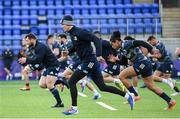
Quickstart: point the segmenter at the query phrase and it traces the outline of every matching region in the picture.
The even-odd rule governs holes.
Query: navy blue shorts
[[[157,70],[163,73],[167,73],[168,74],[172,73],[173,65],[173,63],[171,62],[161,62],[159,68],[158,66]]]
[[[144,78],[145,78],[152,75],[153,71],[152,70],[152,66],[150,61],[148,60],[144,60],[137,63],[134,63],[133,66],[138,76],[139,75],[140,75]]]
[[[118,64],[108,64],[108,66],[103,70],[104,72],[109,74],[113,76],[119,75],[120,71],[120,65]]]
[[[77,61],[72,64],[70,64],[68,68],[69,68],[74,72],[78,66],[82,63],[79,59],[78,61]]]
[[[51,75],[52,76],[56,76],[57,78],[59,71],[59,67],[55,66],[51,67],[45,68],[47,69],[43,72],[43,76]]]

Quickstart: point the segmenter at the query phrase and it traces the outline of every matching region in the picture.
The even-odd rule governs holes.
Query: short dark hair
[[[67,38],[66,34],[59,34],[60,39],[61,38],[63,38],[67,39]]]
[[[101,35],[101,32],[99,31],[95,31],[92,33]]]
[[[37,40],[37,38],[35,34],[31,33],[28,34],[24,37],[26,38],[33,39]]]
[[[47,40],[53,37],[52,33],[51,35],[50,33],[47,38]]]
[[[130,36],[127,36],[123,39],[126,40],[134,40],[136,39]]]
[[[148,41],[152,41],[150,40],[155,39],[157,38],[153,36],[149,36],[147,40]]]
[[[111,42],[115,42],[116,40],[121,41],[121,35],[120,31],[114,31],[111,36],[110,40]]]

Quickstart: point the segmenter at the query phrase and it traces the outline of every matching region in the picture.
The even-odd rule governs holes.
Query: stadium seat
[[[5,38],[7,37],[5,35],[4,38],[5,39],[7,40],[4,40],[4,44],[6,46],[11,46],[12,45],[11,38],[9,37]]]
[[[10,0],[4,0],[4,6],[6,7],[10,7],[12,5],[12,1]]]
[[[90,22],[90,20],[85,18],[83,20],[82,18],[82,23],[83,25],[91,23]]]
[[[122,5],[123,4],[123,0],[115,0],[115,5],[120,5],[118,4]]]
[[[39,38],[40,39],[38,40],[43,41],[46,43],[47,39],[46,41],[47,37],[47,35],[41,35],[40,33]]]
[[[21,23],[20,16],[18,15],[14,15],[12,20],[12,24],[15,25],[21,25]]]
[[[137,34],[143,34],[144,32],[144,24],[142,23],[136,23],[136,27],[135,30]]]
[[[72,4],[73,6],[80,5],[79,0],[72,0]]]
[[[58,6],[62,6],[63,5],[63,1],[61,0],[55,0],[55,5]]]
[[[55,5],[54,0],[47,0],[47,6],[54,6]]]
[[[0,27],[0,36],[4,35],[3,34],[3,30],[4,31],[1,25]],[[2,38],[1,36],[0,39]]]
[[[98,24],[98,19],[97,18],[93,18],[89,21],[91,21],[91,24]],[[100,21],[99,20],[99,22],[100,22]]]
[[[30,6],[37,6],[37,0],[30,0],[29,3]]]
[[[25,16],[21,16],[21,25],[29,25],[29,16],[27,15],[23,15]]]
[[[7,36],[13,35],[12,34],[12,26],[8,25],[3,27],[4,31],[4,36],[8,35]]]
[[[30,17],[30,25],[38,25],[38,17],[35,15],[34,15]]]
[[[50,15],[55,15],[55,7],[52,5],[48,5],[47,14]]]
[[[142,5],[140,4],[134,4],[133,7],[133,12],[134,14],[141,13],[141,9]]]
[[[4,24],[5,25],[12,25],[11,20],[13,18],[9,15],[5,15],[7,16],[3,16]]]
[[[131,14],[126,14],[127,20],[128,20],[128,24],[134,23],[134,14],[133,14],[129,13]]]
[[[12,5],[15,6],[20,6],[20,0],[12,0]]]
[[[127,30],[126,29],[126,24],[119,24],[121,25],[117,25],[119,26],[119,30],[121,33],[122,34],[126,34]]]
[[[143,17],[144,24],[145,23],[152,23],[152,19],[153,17],[150,13],[147,13],[143,14],[144,19]]]
[[[57,6],[56,9],[56,16],[61,15],[63,15],[63,7],[61,6]]]
[[[103,34],[108,34],[109,32],[108,25],[106,24],[101,24],[101,31],[99,31]]]
[[[22,6],[21,7],[21,15],[29,15],[29,6],[24,6],[26,5]]]
[[[128,25],[128,34],[135,34],[135,27],[136,25],[131,23],[129,24]]]
[[[88,5],[88,0],[80,0],[82,7],[84,5]]]
[[[123,0],[123,3],[126,4],[132,4],[132,0]]]
[[[158,24],[153,24],[154,29],[154,33],[161,34],[162,30],[162,24],[160,23],[156,23]]]
[[[123,10],[124,6],[120,4],[115,6],[116,14],[123,14],[124,13]]]
[[[151,7],[150,11],[152,12],[150,13],[159,13],[159,8],[158,4],[152,4]]]
[[[111,24],[117,24],[117,18],[111,18],[112,16],[112,14],[110,18],[109,16],[108,23]]]
[[[94,6],[92,5],[97,5],[97,4],[96,0],[89,0],[89,5]],[[82,1],[84,0],[80,0]]]
[[[142,13],[150,13],[151,4],[144,3],[142,7]]]
[[[112,0],[106,0],[107,5],[114,5],[114,1]]]
[[[90,11],[89,10],[90,14],[91,15],[97,15],[98,13],[98,8],[97,10],[98,6],[96,5],[91,6],[91,9],[89,9]]]
[[[134,14],[135,19],[134,20],[135,23],[143,23],[143,15],[141,13],[138,13]]]
[[[106,12],[106,8],[105,10],[106,6],[104,5],[99,5],[98,10],[99,11],[99,15],[106,15],[107,13]]]
[[[21,43],[20,40],[13,40],[13,45],[17,45],[15,46],[19,45],[20,47]]]
[[[124,9],[124,13],[127,14],[131,14],[132,12],[132,7],[133,9],[132,4],[128,4],[126,5],[125,5]]]
[[[103,25],[108,23],[106,18],[101,18],[100,21],[101,25],[102,23]]]
[[[107,26],[109,26],[108,29],[109,29],[109,33],[113,33],[111,32],[115,31],[119,30],[119,26],[116,24],[111,23]]]
[[[64,8],[64,14],[67,14],[65,15],[70,14],[68,15],[72,14],[72,6],[68,5],[64,6],[65,10]]]
[[[87,5],[83,5],[81,9],[82,15],[89,15],[89,7]]]
[[[105,8],[107,8],[107,14],[110,15],[114,15],[115,13],[115,9],[114,5],[109,5]]]
[[[20,15],[21,13],[20,12],[21,10],[19,6],[14,6],[12,10],[13,15]]]
[[[32,33],[37,34],[38,34],[38,30],[37,26],[32,26],[30,30]]]
[[[157,23],[155,22],[159,23],[161,22],[160,19],[160,14],[158,13],[152,13],[153,19],[152,18],[152,23]]]
[[[30,9],[29,13],[30,11],[30,15],[38,15],[38,9],[36,5],[32,5],[31,4]]]
[[[13,30],[13,35],[20,35],[21,33],[21,27],[17,25],[15,26],[13,26],[12,32]]]
[[[12,15],[12,11],[11,7],[5,7],[4,10],[4,15]]]
[[[71,5],[71,0],[64,0],[64,5]]]
[[[46,16],[47,15],[46,10],[46,6],[44,6],[42,5],[38,7],[38,14],[41,16]]]
[[[38,5],[41,6],[46,6],[46,0],[38,0]]]
[[[43,35],[47,35],[48,33],[48,26],[46,25],[39,25],[39,34]]]
[[[105,0],[97,0],[98,5],[105,5]]]
[[[28,6],[29,5],[29,1],[27,0],[21,0],[21,6]],[[42,0],[40,0],[40,1],[41,1]]]
[[[145,33],[148,34],[153,34],[153,24],[151,23],[145,23]]]
[[[3,17],[0,17],[0,26],[4,25],[3,24]]]
[[[2,17],[3,13],[3,8],[4,7],[0,6],[0,14]]]

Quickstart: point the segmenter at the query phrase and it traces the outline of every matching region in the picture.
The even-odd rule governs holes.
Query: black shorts
[[[56,76],[57,78],[59,71],[59,67],[57,66],[52,66],[54,67],[50,67],[46,68],[47,69],[43,72],[43,76],[51,75],[52,76]]]
[[[78,61],[77,61],[72,64],[70,64],[68,68],[69,68],[74,72],[78,66],[82,63],[79,59]]]
[[[171,62],[161,62],[159,68],[158,66],[157,70],[163,73],[167,73],[168,74],[172,73],[173,65],[173,63]]]
[[[103,71],[106,73],[111,74],[109,75],[114,76],[119,75],[120,71],[120,65],[118,64],[108,64],[108,65]]]

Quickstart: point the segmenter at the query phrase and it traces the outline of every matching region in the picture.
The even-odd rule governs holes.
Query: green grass
[[[18,89],[24,85],[24,81],[0,81],[0,118],[68,118],[124,118],[180,118],[180,96],[174,98],[177,102],[175,109],[170,111],[165,111],[164,109],[167,105],[165,101],[160,98],[153,93],[146,89],[140,89],[139,87],[139,92],[142,97],[141,101],[136,103],[134,111],[131,111],[129,105],[123,104],[124,100],[122,97],[115,95],[107,93],[102,93],[102,98],[97,101],[101,101],[117,109],[116,111],[111,111],[96,104],[94,100],[92,100],[93,94],[86,88],[84,93],[89,97],[84,97],[78,96],[78,102],[79,114],[76,115],[66,116],[61,113],[65,110],[70,106],[71,103],[69,90],[65,89],[64,93],[60,93],[65,105],[65,108],[59,108],[55,109],[50,107],[56,103],[50,92],[39,87],[38,86],[38,81],[31,81],[31,91],[23,92]],[[161,83],[155,83],[159,86],[169,94],[174,93],[169,88],[169,87]],[[141,85],[141,81],[139,85]],[[78,83],[78,87],[80,87]]]

